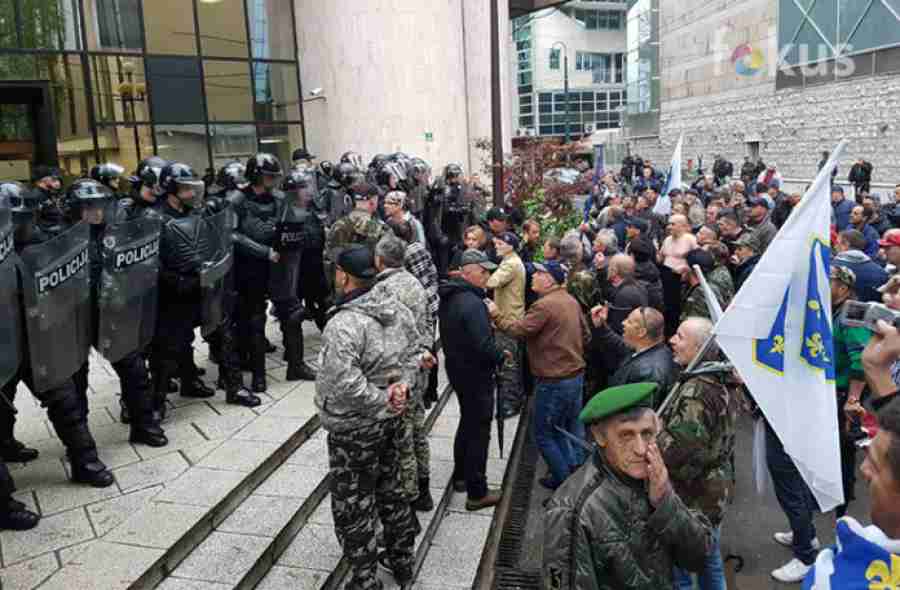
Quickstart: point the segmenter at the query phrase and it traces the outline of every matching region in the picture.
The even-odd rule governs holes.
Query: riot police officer
[[[160,264],[159,283],[159,311],[155,335],[151,348],[151,369],[153,374],[156,409],[164,418],[168,381],[177,373],[181,380],[181,397],[210,398],[215,392],[204,386],[188,360],[193,356],[192,345],[194,334],[194,327],[200,323],[203,298],[200,280],[200,272],[204,265],[215,258],[214,242],[216,238],[200,213],[199,206],[202,202],[205,186],[188,164],[172,162],[162,169],[159,178],[160,190],[164,199],[159,209],[162,220],[159,251]]]
[[[354,206],[348,192],[354,181],[354,176],[358,171],[350,162],[342,162],[335,168],[333,180],[327,184],[322,193],[322,200],[327,210],[326,226],[330,227],[338,220],[349,214]]]
[[[422,158],[413,158],[409,163],[407,169],[407,194],[408,196],[407,205],[409,212],[420,221],[423,221],[425,206],[427,201],[430,185],[431,167]]]
[[[308,317],[313,319],[320,331],[324,329],[328,307],[328,288],[325,276],[324,262],[325,228],[314,207],[314,201],[316,192],[315,177],[305,170],[294,170],[285,177],[282,188],[288,202],[295,202],[302,212],[302,230],[303,234],[298,285],[298,297],[303,303]]]
[[[108,162],[96,165],[90,170],[90,178],[100,183],[108,188],[116,195],[120,194],[121,188],[121,179],[124,174],[125,169],[121,166],[112,162]]]
[[[266,349],[265,334],[267,296],[271,294],[276,314],[281,324],[288,361],[287,380],[314,379],[314,375],[302,360],[302,322],[305,312],[296,295],[296,269],[287,263],[280,265],[282,253],[278,250],[287,250],[279,230],[279,224],[284,223],[287,212],[284,196],[276,187],[284,173],[281,164],[274,155],[261,153],[249,158],[247,165],[247,179],[249,184],[232,203],[238,218],[235,236],[235,277],[238,285],[239,303],[238,331],[240,340],[249,346],[249,362],[252,373],[251,390],[255,393],[266,391],[265,356]]]
[[[45,408],[60,440],[66,448],[72,466],[71,481],[107,488],[114,483],[114,477],[98,457],[96,446],[71,377],[86,360],[90,343],[90,281],[88,263],[89,227],[83,222],[51,234],[59,228],[68,226],[68,221],[59,219],[59,210],[37,204],[43,197],[14,183],[7,183],[0,192],[15,193],[13,215],[16,224],[14,246],[21,262],[18,305],[22,358],[17,371],[2,387],[4,398],[13,403],[19,382],[24,382]],[[0,402],[0,430],[11,435],[15,419],[11,406]]]
[[[440,277],[447,276],[450,261],[462,242],[465,229],[476,222],[472,203],[462,182],[462,168],[456,164],[447,164],[443,177],[437,181],[430,193],[426,211],[426,235],[436,255],[435,260]]]
[[[69,200],[80,213],[81,219],[91,226],[91,239],[89,247],[92,315],[92,340],[94,347],[109,360],[121,383],[123,404],[127,409],[130,425],[130,442],[156,447],[166,446],[168,440],[159,425],[159,418],[156,414],[151,383],[143,352],[153,334],[157,309],[157,287],[160,217],[155,215],[141,218],[117,220],[110,205],[114,204],[114,193],[97,180],[77,180],[68,190]],[[88,367],[87,360],[82,367],[83,383],[76,381],[82,403],[87,404],[86,392]]]
[[[64,195],[62,191],[62,173],[57,167],[38,165],[32,170],[33,194],[33,199],[39,202],[40,212],[38,216],[38,222],[40,229],[52,237],[65,231],[71,226],[70,219],[71,213],[63,199]]]

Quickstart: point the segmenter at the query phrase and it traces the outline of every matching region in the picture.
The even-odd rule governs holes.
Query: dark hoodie
[[[461,279],[453,279],[441,284],[439,288],[440,301],[439,314],[440,335],[446,358],[446,369],[450,383],[458,391],[464,391],[483,386],[493,380],[495,370],[503,361],[503,355],[496,347],[487,308],[483,300],[486,295],[485,291],[476,287]]]

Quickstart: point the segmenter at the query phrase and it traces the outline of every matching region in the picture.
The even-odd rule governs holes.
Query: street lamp
[[[562,46],[563,56],[564,82],[565,106],[565,134],[564,143],[567,144],[570,142],[570,133],[569,129],[570,115],[569,79],[568,60],[568,53],[567,46],[562,41],[558,41],[552,45],[551,49],[556,49],[557,45]]]

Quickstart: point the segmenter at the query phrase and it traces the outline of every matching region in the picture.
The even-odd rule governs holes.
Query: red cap
[[[892,232],[883,238],[884,239],[879,240],[879,246],[885,247],[900,246],[900,232]]]

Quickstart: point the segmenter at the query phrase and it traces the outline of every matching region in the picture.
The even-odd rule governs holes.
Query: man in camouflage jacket
[[[347,590],[376,590],[382,587],[376,576],[376,516],[383,524],[387,563],[400,585],[412,582],[413,551],[415,534],[413,514],[401,480],[400,449],[412,446],[411,433],[402,426],[409,388],[415,381],[418,368],[413,353],[418,333],[412,313],[388,292],[371,288],[376,273],[372,253],[362,244],[343,249],[336,262],[336,286],[339,293],[322,337],[315,401],[322,427],[328,432],[327,441],[331,474],[330,486],[335,532],[351,565]]]
[[[701,511],[713,525],[713,545],[700,575],[702,588],[725,588],[723,563],[719,546],[720,528],[727,505],[734,492],[734,453],[736,421],[740,408],[739,397],[730,366],[723,363],[703,361],[689,373],[682,374],[680,385],[676,384],[673,389],[674,395],[661,414],[662,428],[657,441],[675,490],[689,508]],[[685,368],[703,346],[714,325],[706,318],[692,317],[683,322],[671,340],[675,361]],[[676,588],[693,588],[693,583],[689,575],[682,570],[676,570]]]
[[[388,227],[375,216],[378,203],[378,191],[368,183],[350,187],[350,193],[355,203],[355,208],[347,215],[337,220],[326,233],[326,240],[324,252],[326,267],[326,277],[333,288],[334,272],[334,265],[341,250],[353,244],[365,244],[373,254],[375,246],[380,239],[389,233]]]
[[[388,236],[379,241],[375,249],[375,265],[378,273],[373,291],[388,297],[394,297],[410,311],[415,321],[416,333],[415,338],[411,343],[413,357],[418,360],[422,370],[418,371],[416,380],[411,386],[408,411],[403,414],[404,427],[408,429],[414,444],[401,449],[401,475],[403,486],[414,509],[426,512],[433,508],[433,500],[430,493],[430,451],[425,424],[424,390],[427,385],[428,375],[425,371],[436,361],[433,353],[435,329],[434,318],[430,311],[427,293],[419,280],[404,268],[406,243],[396,237]]]

